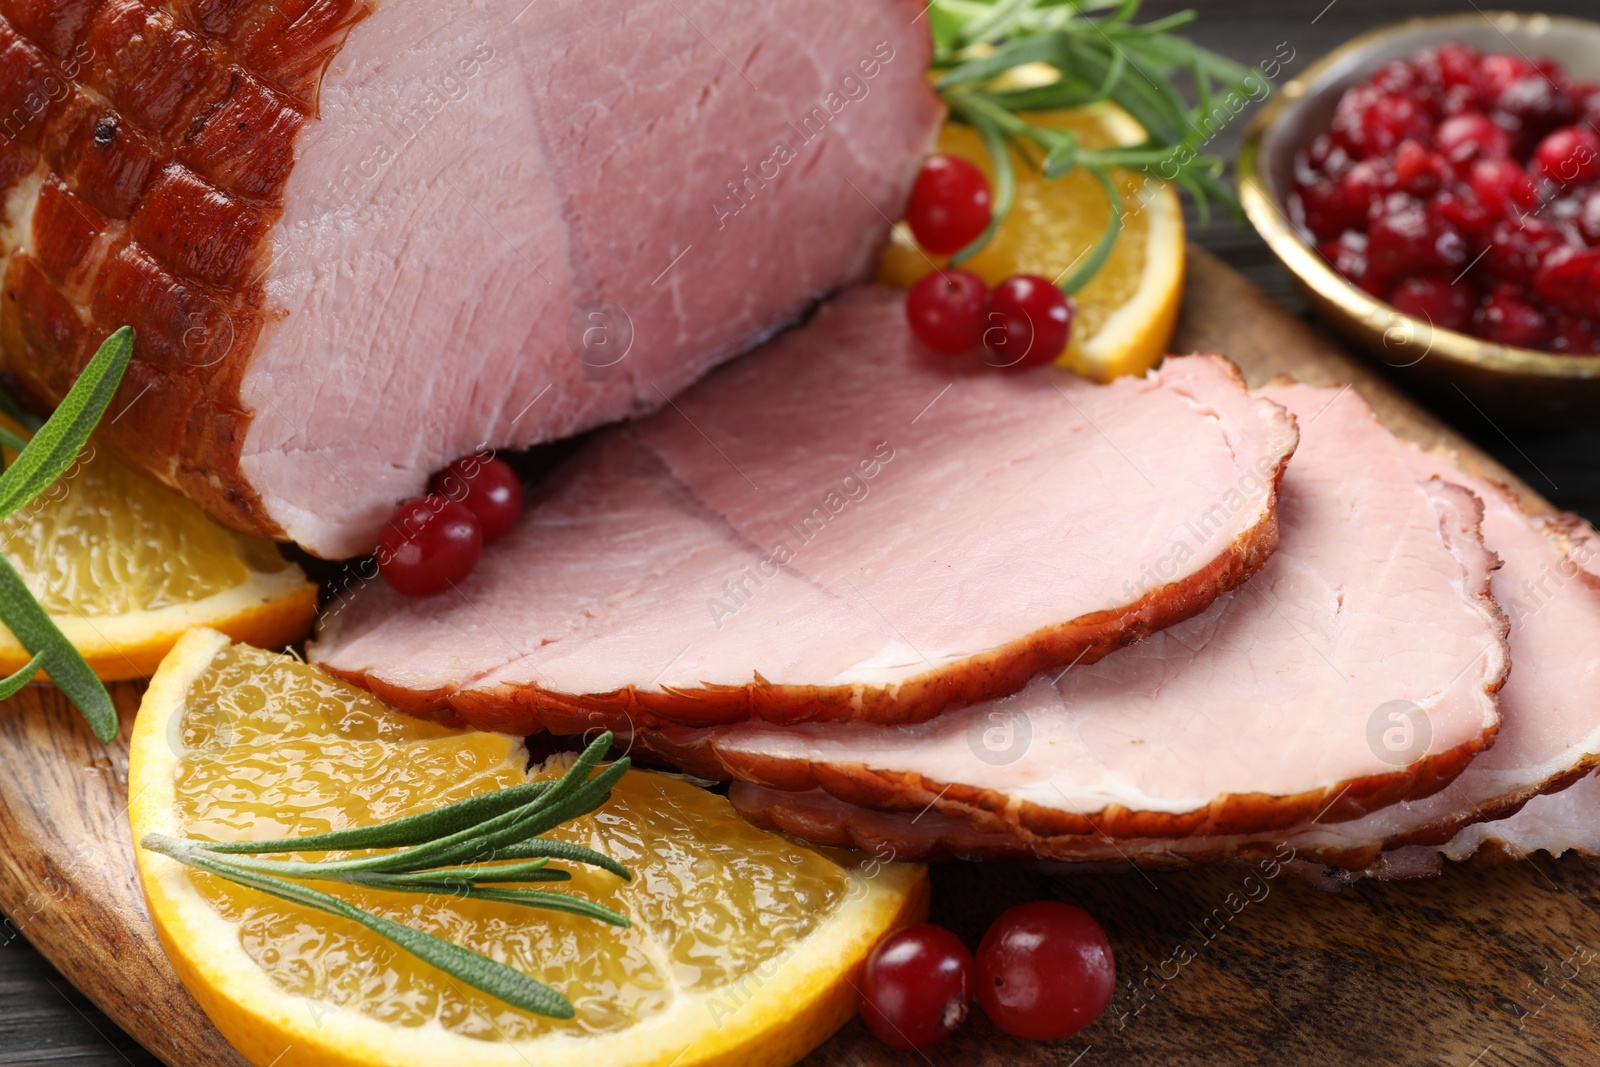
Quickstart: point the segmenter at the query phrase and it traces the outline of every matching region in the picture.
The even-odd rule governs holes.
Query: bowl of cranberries
[[[1600,23],[1538,15],[1475,14],[1412,19],[1362,36],[1335,51],[1284,87],[1250,127],[1239,160],[1241,201],[1250,217],[1320,315],[1390,367],[1467,398],[1487,414],[1520,422],[1591,417],[1600,410]]]

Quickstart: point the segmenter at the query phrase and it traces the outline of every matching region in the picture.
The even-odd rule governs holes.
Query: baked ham
[[[1446,844],[1436,849],[1412,848],[1405,852],[1431,852],[1434,864],[1441,857],[1457,861],[1475,860],[1490,862],[1499,859],[1525,859],[1541,851],[1557,858],[1569,852],[1592,858],[1600,855],[1600,779],[1591,775],[1562,790],[1532,798],[1519,811],[1507,818],[1466,827]]]
[[[860,724],[780,728],[753,723],[707,731],[642,732],[639,739],[699,773],[729,775],[757,785],[800,793],[815,819],[842,817],[806,791],[818,790],[856,807],[942,815],[981,835],[945,843],[952,851],[1002,850],[1004,836],[1028,854],[1071,860],[1119,860],[1132,839],[1148,839],[1151,862],[1167,861],[1168,838],[1194,843],[1197,858],[1210,858],[1228,835],[1278,834],[1306,822],[1338,823],[1444,787],[1492,740],[1498,721],[1495,695],[1507,673],[1506,622],[1488,593],[1494,558],[1479,538],[1480,504],[1465,489],[1413,475],[1405,446],[1381,427],[1356,393],[1295,386],[1266,391],[1297,415],[1303,441],[1283,481],[1280,548],[1260,574],[1198,616],[1094,664],[1040,677],[1009,699],[946,713],[931,723],[889,728]],[[908,836],[902,854],[932,847],[924,830]],[[772,809],[770,793],[750,808]]]
[[[508,731],[634,730],[670,723],[704,726],[755,717],[782,723],[850,719],[900,723],[1013,692],[1038,673],[1084,662],[1198,612],[1261,566],[1276,543],[1276,483],[1297,438],[1293,421],[1279,405],[1249,396],[1234,365],[1217,356],[1175,358],[1147,377],[1102,386],[1050,368],[1010,374],[930,356],[908,337],[901,295],[869,286],[828,302],[809,325],[718,371],[655,416],[599,435],[538,491],[517,527],[489,549],[458,592],[411,600],[373,582],[327,610],[310,657],[411,712]]]
[[[1600,856],[1600,780],[1589,772],[1600,760],[1600,665],[1592,651],[1600,645],[1600,535],[1575,516],[1522,517],[1522,525],[1539,536],[1516,554],[1502,548],[1507,565],[1495,578],[1495,592],[1512,621],[1511,645],[1516,668],[1501,695],[1505,724],[1496,746],[1457,780],[1452,790],[1476,781],[1504,782],[1507,797],[1527,796],[1538,782],[1541,793],[1521,804],[1495,804],[1470,796],[1457,798],[1474,819],[1441,844],[1441,835],[1431,835],[1418,844],[1389,851],[1366,872],[1382,878],[1412,878],[1438,874],[1442,859],[1492,861],[1526,858],[1538,852]],[[1521,517],[1507,498],[1489,508]],[[1486,536],[1502,537],[1501,529],[1486,523]]]
[[[1600,581],[1590,569],[1596,560],[1596,534],[1577,517],[1529,514],[1504,488],[1439,455],[1411,449],[1406,456],[1418,477],[1448,479],[1471,488],[1485,504],[1483,531],[1486,545],[1504,561],[1491,580],[1492,592],[1510,620],[1509,644],[1515,667],[1499,694],[1501,724],[1493,747],[1478,756],[1448,787],[1423,799],[1401,802],[1348,822],[1322,820],[1256,839],[1220,836],[1090,842],[1079,858],[1098,861],[1130,859],[1152,866],[1276,854],[1285,844],[1299,855],[1384,878],[1412,878],[1438,874],[1441,859],[1521,857],[1536,851],[1600,853],[1600,785],[1588,774],[1600,757],[1600,664],[1579,650],[1600,646]],[[732,794],[748,817],[822,843],[856,842],[863,847],[893,847],[902,854],[1017,855],[1031,852],[1029,843],[1016,835],[984,834],[959,821],[929,814],[912,826],[904,816],[852,808],[818,789],[808,794],[788,794],[740,784]]]
[[[931,47],[917,0],[800,0],[780,7],[696,0],[506,0],[375,3],[357,0],[3,0],[0,12],[0,367],[39,404],[57,402],[101,339],[123,323],[138,329],[137,355],[101,436],[122,456],[240,530],[294,540],[323,557],[368,551],[388,513],[449,461],[484,447],[526,447],[657,406],[715,364],[796,318],[818,297],[868,273],[943,114],[925,75]]]

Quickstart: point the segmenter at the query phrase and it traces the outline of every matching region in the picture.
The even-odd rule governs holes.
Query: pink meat
[[[436,2],[75,0],[72,4],[11,5],[0,16],[0,105],[45,98],[27,80],[67,87],[66,100],[25,125],[27,156],[15,162],[0,145],[0,364],[42,402],[56,400],[100,335],[130,320],[141,332],[124,404],[138,408],[105,435],[124,456],[239,528],[292,540],[334,558],[369,551],[386,516],[447,462],[485,447],[525,447],[656,408],[710,368],[793,321],[824,295],[868,274],[944,114],[926,76],[931,44],[918,0],[800,0],[780,6],[708,0],[447,0]]]
[[[1451,860],[1462,861],[1479,857],[1527,858],[1540,851],[1559,857],[1569,851],[1588,857],[1600,856],[1600,779],[1592,775],[1561,791],[1534,797],[1514,815],[1502,820],[1481,823],[1467,827],[1443,847],[1433,851]],[[1424,851],[1420,848],[1403,851]]]
[[[1515,667],[1499,694],[1501,724],[1493,747],[1478,756],[1448,787],[1423,799],[1400,802],[1357,819],[1335,823],[1325,820],[1258,838],[1217,836],[1101,843],[1079,856],[1093,861],[1132,858],[1142,863],[1179,863],[1272,852],[1285,843],[1303,856],[1344,864],[1381,878],[1400,879],[1437,875],[1442,857],[1461,861],[1479,854],[1519,857],[1538,851],[1600,854],[1600,788],[1587,773],[1600,759],[1600,666],[1588,651],[1600,644],[1600,581],[1592,571],[1597,559],[1595,532],[1573,516],[1530,515],[1506,490],[1441,455],[1412,449],[1405,454],[1418,477],[1447,479],[1470,487],[1484,503],[1483,538],[1504,563],[1491,577],[1492,593],[1510,619],[1509,645]],[[900,853],[1014,854],[1028,851],[1028,843],[924,817],[914,831],[900,816],[851,809],[819,791],[799,798],[748,787],[737,792],[742,809],[759,821],[827,843],[859,842],[873,847],[900,838]],[[1577,776],[1579,784],[1549,795],[1535,795],[1565,786]]]
[[[633,727],[660,721],[711,723],[760,718],[906,721],[1014,691],[1036,672],[1085,661],[1195,612],[1261,565],[1275,542],[1275,482],[1296,440],[1293,422],[1278,405],[1249,398],[1233,365],[1215,357],[1174,358],[1152,376],[1100,386],[1054,370],[1005,375],[928,356],[908,338],[899,295],[863,288],[827,304],[812,323],[710,377],[650,420],[606,435],[567,467],[509,536],[491,548],[458,592],[416,602],[373,584],[329,615],[310,654],[324,667],[372,686],[402,707],[503,729]]]
[[[1036,854],[1077,859],[1119,858],[1117,838],[1147,839],[1157,853],[1179,838],[1206,849],[1220,835],[1277,832],[1313,818],[1333,824],[1401,799],[1428,795],[1452,779],[1493,736],[1498,720],[1495,697],[1508,669],[1504,620],[1487,594],[1493,559],[1477,533],[1481,509],[1467,491],[1414,477],[1405,447],[1379,426],[1355,393],[1293,387],[1268,391],[1298,417],[1304,440],[1284,480],[1279,550],[1259,575],[1201,615],[1093,665],[1039,678],[1013,698],[944,714],[931,723],[889,728],[858,724],[782,728],[752,724],[701,731],[646,732],[640,739],[700,770],[720,770],[755,784],[798,791],[820,788],[851,804],[913,812],[929,807],[986,834],[1009,833]],[[1410,705],[1426,714],[1429,742],[1384,744],[1390,712]]]

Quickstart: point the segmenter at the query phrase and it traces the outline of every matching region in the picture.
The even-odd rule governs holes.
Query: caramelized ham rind
[[[713,375],[647,421],[602,435],[540,490],[520,521],[452,595],[412,601],[371,583],[330,607],[310,656],[414,713],[508,731],[704,726],[758,719],[777,723],[910,722],[1016,691],[1038,673],[1086,663],[1198,613],[1265,564],[1277,540],[1276,485],[1296,439],[1293,421],[1276,403],[1250,398],[1235,367],[1218,356],[1174,358],[1149,377],[1100,386],[1053,369],[1011,374],[961,367],[919,349],[904,330],[902,296],[869,287],[827,303],[811,323]]]
[[[819,298],[868,274],[944,113],[924,74],[931,44],[914,0],[800,0],[781,9],[710,0],[504,0],[377,4],[362,0],[0,0],[0,371],[40,408],[57,401],[102,339],[125,323],[139,331],[132,371],[101,437],[125,458],[240,530],[296,541],[326,558],[366,553],[397,503],[421,493],[431,472],[486,447],[527,447],[655,408],[709,369],[794,320]]]
[[[785,790],[835,837],[854,828],[887,840],[895,823],[879,815],[857,828],[867,808],[925,822],[925,810],[954,820],[983,838],[947,846],[1093,863],[1130,857],[1160,863],[1275,854],[1280,842],[1327,833],[1401,801],[1429,796],[1448,785],[1496,735],[1496,695],[1507,673],[1506,622],[1488,593],[1495,559],[1480,539],[1481,505],[1466,489],[1414,475],[1405,447],[1381,429],[1355,393],[1295,387],[1268,391],[1298,416],[1304,440],[1284,479],[1279,550],[1259,575],[1201,615],[1094,664],[1040,679],[1008,700],[951,712],[917,726],[775,727],[749,724],[704,731],[640,731],[636,740],[702,775],[729,776],[766,789],[758,806],[775,825]],[[1430,736],[1412,750],[1405,731],[1407,705],[1424,710]],[[906,850],[937,849],[924,828],[906,832]],[[1348,861],[1350,841],[1327,843],[1327,855]],[[1369,860],[1381,843],[1363,843]],[[836,803],[819,805],[817,790]]]
[[[280,217],[296,133],[315,112],[316,88],[327,60],[369,8],[356,0],[320,0],[316,3],[159,4],[142,0],[5,0],[0,3],[0,260],[0,367],[38,405],[57,402],[104,337],[124,323],[139,333],[135,359],[114,407],[123,414],[100,431],[116,451],[236,528],[271,534],[280,532],[238,470],[242,436],[230,430],[242,417],[237,380],[261,333],[270,230]],[[223,5],[231,11],[225,31],[207,21]]]

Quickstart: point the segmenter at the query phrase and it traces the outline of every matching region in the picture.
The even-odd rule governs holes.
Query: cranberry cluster
[[[967,271],[946,267],[927,274],[909,291],[906,306],[911,333],[928,347],[945,354],[980,352],[984,361],[994,367],[1023,368],[1050,364],[1066,349],[1076,311],[1076,303],[1049,280],[1036,275],[1015,275],[1003,280],[991,293],[982,277]],[[992,221],[991,193],[986,176],[972,163],[959,157],[936,154],[925,161],[910,195],[906,220],[920,247],[931,255],[952,255],[979,237]]]
[[[976,999],[989,1019],[1002,1030],[1027,1039],[1047,1041],[1069,1036],[1092,1023],[1110,1002],[1117,982],[1114,953],[1102,928],[1086,911],[1062,902],[1042,900],[1016,906],[999,915],[984,935],[974,956],[952,931],[927,923],[906,928],[881,941],[868,957],[859,985],[861,1017],[869,1030],[884,1043],[899,1049],[926,1049],[954,1033],[967,1018],[970,1001]]]
[[[432,596],[463,580],[475,567],[485,546],[510,531],[523,507],[523,488],[512,467],[489,453],[479,453],[460,458],[430,478],[429,494],[400,504],[380,533],[375,556],[380,576],[399,593],[412,597]]]
[[[1372,78],[1344,92],[1330,128],[1297,156],[1289,207],[1295,223],[1315,237],[1319,251],[1341,274],[1406,314],[1503,344],[1588,356],[1600,348],[1600,84],[1574,83],[1554,60],[1479,52],[1454,42],[1389,63]]]

